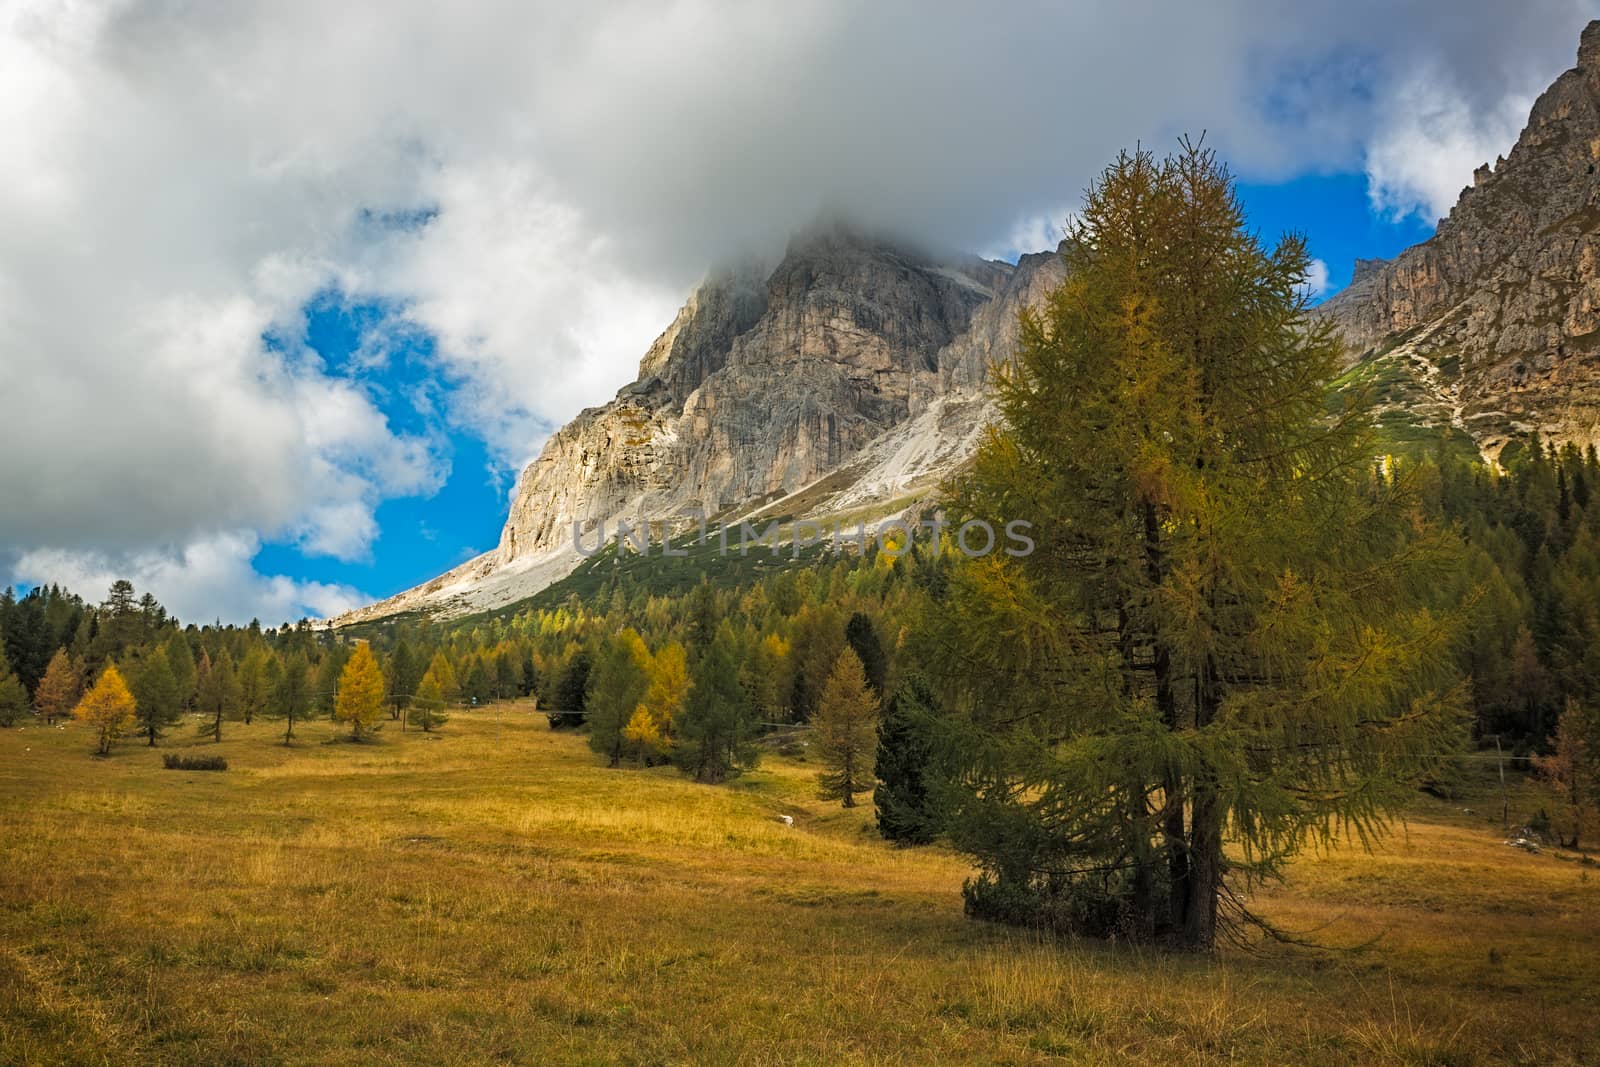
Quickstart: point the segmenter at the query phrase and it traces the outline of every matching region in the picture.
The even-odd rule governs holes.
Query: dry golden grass
[[[962,861],[942,849],[892,850],[871,833],[870,809],[845,812],[812,800],[810,769],[777,759],[726,788],[699,787],[669,771],[611,771],[596,765],[580,737],[549,732],[542,717],[512,707],[456,715],[437,740],[388,726],[374,745],[322,744],[332,727],[313,722],[295,749],[273,744],[275,726],[232,727],[223,745],[194,744],[230,760],[227,773],[163,771],[158,753],[129,743],[99,761],[81,728],[0,730],[0,1059],[10,1063],[817,1063],[1581,1063],[1598,1047],[1600,880],[1573,856],[1506,849],[1497,819],[1428,800],[1375,857],[1344,849],[1298,863],[1291,884],[1260,898],[1270,918],[1345,946],[1384,936],[1364,952],[1281,951],[1200,961],[1114,947],[1050,945],[961,916]],[[1513,802],[1524,814],[1541,800],[1529,792]]]

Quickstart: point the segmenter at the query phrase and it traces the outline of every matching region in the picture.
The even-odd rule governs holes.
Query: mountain
[[[1392,428],[1450,426],[1488,459],[1498,459],[1508,444],[1535,430],[1554,442],[1594,443],[1600,433],[1600,92],[1600,20],[1582,31],[1576,66],[1563,74],[1537,99],[1523,133],[1507,155],[1479,169],[1433,237],[1388,261],[1358,261],[1351,285],[1323,305],[1358,358],[1350,377],[1374,384]]]
[[[498,547],[429,583],[333,620],[335,626],[418,612],[444,617],[506,605],[534,594],[572,571],[583,559],[572,541],[575,522],[591,547],[601,522],[611,536],[618,521],[688,523],[696,511],[718,523],[766,512],[796,518],[843,515],[871,522],[910,510],[967,457],[991,414],[985,390],[990,362],[1010,354],[1020,307],[1040,300],[1062,277],[1056,253],[1025,256],[1015,265],[972,257],[942,258],[839,224],[826,224],[796,235],[776,267],[748,263],[714,273],[701,284],[641,360],[638,377],[605,405],[585,410],[549,439],[539,457],[523,471]]]

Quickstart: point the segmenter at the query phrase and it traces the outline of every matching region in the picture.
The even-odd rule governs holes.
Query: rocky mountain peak
[[[1600,71],[1600,20],[1592,20],[1581,33],[1577,57],[1579,68],[1589,72]]]
[[[773,505],[788,513],[813,512],[846,502],[853,509],[896,514],[964,459],[989,415],[982,389],[992,360],[1010,358],[1020,306],[1040,298],[1060,276],[1058,255],[1027,256],[1017,266],[966,256],[941,256],[837,220],[823,220],[794,235],[777,264],[748,261],[709,273],[642,358],[638,378],[607,404],[586,410],[551,437],[538,458],[523,471],[498,548],[423,586],[338,620],[347,623],[416,609],[447,613],[480,608],[527,596],[565,574],[582,559],[572,545],[574,525],[593,541],[603,523],[613,534],[618,520],[669,522],[696,512],[725,519]],[[775,505],[793,497],[806,503]]]

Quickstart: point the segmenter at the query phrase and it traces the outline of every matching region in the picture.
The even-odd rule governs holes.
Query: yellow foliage
[[[98,735],[98,753],[108,754],[111,743],[135,722],[136,703],[123,677],[114,665],[108,665],[95,685],[73,711],[74,717],[94,727]]]
[[[685,650],[680,643],[670,642],[651,658],[648,668],[649,683],[643,706],[657,728],[658,736],[671,734],[672,721],[681,707],[688,691],[689,681]]]
[[[633,712],[623,730],[624,737],[638,752],[641,757],[659,752],[662,747],[662,733],[659,724],[648,708],[641,704]]]
[[[361,642],[345,666],[341,676],[336,696],[335,717],[350,724],[353,737],[359,738],[365,729],[377,720],[382,710],[385,688],[383,676],[369,645]]]

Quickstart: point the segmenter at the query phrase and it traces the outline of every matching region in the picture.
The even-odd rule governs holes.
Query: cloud
[[[1430,223],[1447,215],[1478,165],[1492,161],[1511,147],[1525,122],[1534,99],[1531,94],[1513,94],[1487,107],[1474,108],[1445,77],[1436,75],[1418,75],[1400,86],[1390,96],[1391,110],[1368,146],[1365,163],[1373,209],[1396,220],[1414,213]]]
[[[350,586],[297,580],[281,575],[268,576],[257,573],[250,563],[261,544],[249,533],[205,537],[179,549],[117,553],[53,548],[32,550],[18,559],[13,570],[18,579],[27,584],[59,583],[91,600],[103,595],[113,581],[126,577],[138,589],[155,591],[166,608],[185,622],[242,621],[257,617],[268,626],[307,617],[329,617],[369,602],[371,598]]]
[[[398,233],[367,252],[365,269],[345,281],[363,291],[401,301],[405,321],[434,337],[441,370],[459,383],[447,402],[453,416],[486,439],[505,463],[520,469],[542,438],[582,407],[614,393],[628,378],[648,343],[672,318],[684,296],[681,286],[653,282],[632,270],[627,242],[607,233],[565,201],[533,164],[507,157],[435,168],[426,174],[420,191],[437,210],[422,227]]]
[[[377,401],[386,345],[419,330],[431,336],[436,387],[415,392],[427,420],[482,437],[502,464],[515,469],[551,429],[630,379],[640,355],[705,268],[753,247],[772,248],[824,206],[953,248],[1017,251],[1052,244],[1067,207],[1112,154],[1137,142],[1165,149],[1181,131],[1203,131],[1241,173],[1261,179],[1320,169],[1366,169],[1384,211],[1438,210],[1478,163],[1504,148],[1531,94],[1572,61],[1579,28],[1596,5],[1565,0],[1392,4],[1360,0],[1337,10],[1290,9],[1267,0],[978,7],[957,3],[569,4],[519,2],[340,4],[282,0],[203,6],[158,0],[14,1],[0,13],[0,392],[8,401],[0,439],[0,569],[22,577],[21,561],[136,561],[173,590],[198,589],[160,561],[229,558],[265,541],[292,541],[307,553],[359,560],[370,552],[382,499],[431,492],[446,474],[435,431],[404,433],[387,422]],[[345,368],[329,368],[301,337],[305,303],[332,291],[394,308]],[[272,608],[304,595],[244,568],[211,567]]]
[[[1329,288],[1329,271],[1326,263],[1320,259],[1313,258],[1308,266],[1302,289],[1308,299],[1313,300],[1319,299],[1327,293]]]

